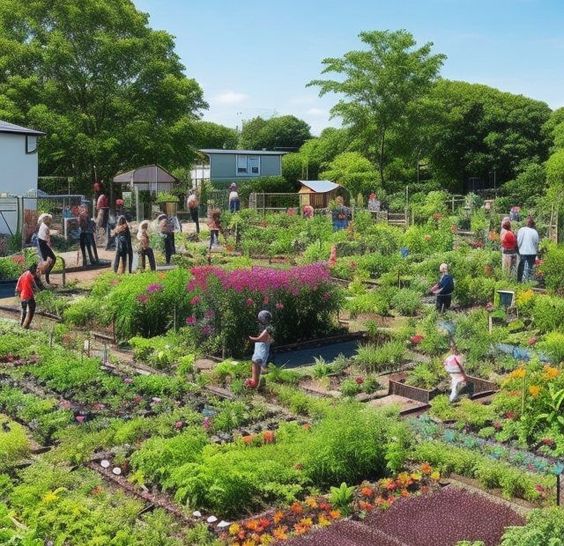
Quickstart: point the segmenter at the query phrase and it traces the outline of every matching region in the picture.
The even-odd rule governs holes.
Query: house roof
[[[121,184],[146,184],[151,183],[156,184],[167,183],[171,184],[176,182],[179,180],[161,166],[156,164],[143,166],[123,173],[118,174],[113,178],[113,182]]]
[[[212,154],[234,154],[257,155],[283,155],[288,152],[282,151],[277,151],[255,150],[237,150],[215,149],[200,149],[199,151],[207,155]]]
[[[41,136],[46,134],[44,132],[38,131],[33,129],[20,126],[1,120],[0,121],[0,133],[20,134],[34,136]]]
[[[311,190],[315,193],[327,193],[332,191],[340,187],[340,185],[328,180],[298,180],[302,185]]]

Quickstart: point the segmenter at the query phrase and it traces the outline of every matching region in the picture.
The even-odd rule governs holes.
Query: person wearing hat
[[[37,239],[39,248],[39,252],[43,261],[45,264],[44,271],[46,284],[50,285],[50,280],[49,275],[56,261],[56,257],[50,245],[51,240],[50,237],[50,227],[52,220],[52,215],[47,213],[42,213],[38,219],[39,229],[37,235]]]
[[[131,240],[131,233],[126,219],[123,215],[118,217],[116,227],[114,230],[113,235],[116,240],[116,252],[113,267],[114,273],[118,273],[118,269],[121,274],[125,273],[126,265],[127,260],[128,272],[132,274],[132,268],[133,250]]]
[[[270,347],[273,342],[272,314],[267,310],[263,310],[258,313],[259,328],[260,332],[258,336],[248,336],[251,341],[255,342],[254,351],[252,358],[252,377],[245,382],[245,386],[252,389],[259,387],[261,372],[266,371],[270,351]]]
[[[450,308],[452,296],[454,289],[454,278],[449,273],[447,263],[442,263],[439,268],[441,276],[437,284],[436,284],[431,288],[431,292],[437,296],[436,301],[436,307],[439,312],[443,312]]]
[[[229,209],[231,213],[236,212],[240,210],[240,201],[237,189],[237,185],[233,182],[230,187],[229,200]]]
[[[148,258],[151,271],[155,271],[156,269],[155,259],[153,250],[150,246],[150,242],[148,234],[149,222],[148,220],[144,220],[139,224],[137,238],[139,246],[139,259],[141,270],[144,271],[146,266],[146,258]]]

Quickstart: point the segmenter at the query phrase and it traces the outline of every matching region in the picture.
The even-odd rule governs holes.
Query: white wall
[[[0,193],[8,193],[20,196],[31,189],[37,189],[38,167],[38,153],[26,154],[26,139],[24,135],[5,133],[0,133]],[[17,215],[14,213],[3,213],[14,233],[17,229]],[[9,233],[5,222],[0,217],[0,233]]]

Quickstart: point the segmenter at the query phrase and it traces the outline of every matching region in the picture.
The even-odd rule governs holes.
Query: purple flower
[[[197,320],[195,316],[190,316],[186,318],[186,324],[191,326],[196,324]]]
[[[215,317],[215,313],[212,309],[208,309],[204,314],[204,317],[209,320],[209,319],[213,319]]]
[[[276,303],[275,307],[277,308],[275,309],[280,309],[278,310],[284,309],[284,305],[281,303]]]
[[[254,305],[254,301],[250,298],[247,298],[246,301],[246,305],[250,307]]]
[[[153,283],[149,285],[148,285],[147,289],[146,289],[149,294],[151,294],[162,291],[164,286],[158,283]]]
[[[147,303],[147,302],[149,298],[146,294],[142,294],[137,297],[137,301],[143,304]]]
[[[206,336],[210,336],[213,332],[213,327],[210,325],[205,325],[202,329],[202,334]]]
[[[200,303],[201,299],[201,297],[199,296],[195,296],[190,300],[191,305],[198,305]]]

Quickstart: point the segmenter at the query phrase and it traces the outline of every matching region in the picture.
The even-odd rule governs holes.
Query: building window
[[[37,136],[27,135],[26,136],[26,154],[32,154],[37,152]]]
[[[260,176],[260,156],[248,155],[236,155],[236,174],[239,176]]]

